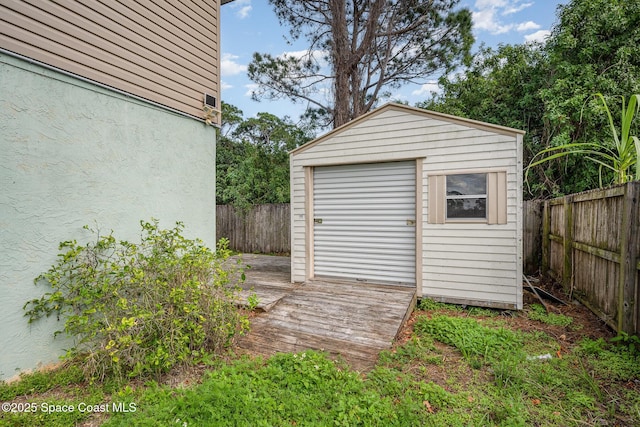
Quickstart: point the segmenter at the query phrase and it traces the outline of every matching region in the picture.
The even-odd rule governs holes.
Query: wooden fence
[[[523,271],[527,274],[534,274],[538,273],[540,269],[542,252],[542,214],[543,200],[530,200],[523,203]]]
[[[552,277],[561,283],[565,289],[587,306],[614,329],[632,334],[639,334],[640,309],[638,285],[640,280],[640,181],[604,189],[574,194],[544,202],[542,214],[542,273]]]
[[[218,240],[223,237],[229,239],[231,248],[238,251],[248,253],[290,253],[290,213],[289,204],[266,204],[255,206],[246,212],[242,212],[229,205],[218,205],[216,211],[216,236]]]

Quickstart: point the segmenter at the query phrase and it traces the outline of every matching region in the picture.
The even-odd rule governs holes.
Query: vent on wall
[[[216,107],[217,101],[215,96],[208,94],[205,93],[204,96],[204,105],[215,109]]]

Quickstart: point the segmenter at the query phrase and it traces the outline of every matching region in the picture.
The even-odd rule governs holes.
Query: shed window
[[[464,174],[450,175],[446,176],[446,215],[447,219],[486,219],[487,214],[486,209],[487,194],[486,187],[486,174],[480,173],[474,174]]]
[[[487,172],[485,173],[454,173],[438,175],[430,175],[428,179],[428,222],[438,224],[461,221],[484,222],[488,224],[507,224],[507,187],[506,172]]]

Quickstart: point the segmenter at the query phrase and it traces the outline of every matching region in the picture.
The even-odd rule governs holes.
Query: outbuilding
[[[417,297],[428,297],[438,301],[499,308],[522,309],[522,145],[523,131],[397,104],[391,102],[292,151],[290,157],[291,179],[291,282],[305,282],[318,279],[372,283],[390,286],[415,287]]]

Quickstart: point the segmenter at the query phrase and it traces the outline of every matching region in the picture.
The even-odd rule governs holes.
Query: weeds
[[[640,398],[637,393],[629,393],[626,388],[630,381],[635,381],[640,375],[640,361],[628,346],[613,346],[601,339],[596,341],[586,339],[579,343],[574,351],[561,357],[554,350],[560,346],[545,334],[515,332],[499,326],[482,324],[476,319],[442,316],[431,318],[422,317],[416,321],[414,329],[420,337],[427,335],[458,349],[472,369],[485,369],[491,374],[493,381],[474,384],[466,389],[473,395],[483,394],[493,396],[496,404],[485,408],[476,407],[475,411],[491,424],[502,425],[526,425],[534,421],[540,425],[581,425],[583,420],[597,420],[593,423],[602,423],[605,418],[616,424],[638,423],[637,411],[640,406]],[[541,352],[553,354],[550,359],[546,358],[526,357]],[[566,320],[562,320],[563,326],[568,324]],[[614,381],[622,384],[614,387]]]
[[[486,313],[471,314],[465,310],[446,310],[430,319],[426,313],[418,313],[412,337],[403,344],[381,354],[378,365],[366,375],[353,371],[344,363],[330,360],[325,354],[311,351],[293,354],[279,354],[268,359],[236,358],[228,362],[216,361],[198,384],[178,389],[151,382],[143,386],[107,387],[105,383],[88,388],[77,383],[82,380],[79,370],[66,368],[56,373],[25,375],[21,383],[0,386],[0,397],[5,401],[26,394],[29,400],[41,401],[39,395],[48,388],[60,391],[54,401],[71,403],[86,400],[93,402],[115,401],[137,404],[136,413],[112,413],[104,419],[106,426],[172,425],[186,427],[200,425],[254,425],[258,426],[299,425],[441,426],[445,425],[494,426],[526,426],[638,425],[640,421],[640,395],[634,387],[640,375],[640,360],[628,345],[613,345],[603,339],[583,339],[573,348],[563,347],[562,357],[558,357],[559,344],[556,339],[540,331],[529,333],[511,330],[507,320],[486,317]],[[14,425],[70,426],[83,420],[77,413],[48,417],[41,414],[0,414],[0,419]],[[547,353],[554,356],[541,359],[528,357]]]
[[[420,299],[418,303],[418,309],[426,311],[431,310],[443,310],[458,311],[462,310],[461,306],[440,302],[435,301],[432,299],[424,297]]]
[[[493,329],[481,325],[474,319],[443,316],[437,316],[432,319],[420,318],[415,325],[415,330],[420,333],[427,333],[442,342],[453,346],[460,350],[463,356],[469,360],[475,360],[479,357],[485,359],[496,359],[505,354],[514,355],[521,354],[523,344],[522,339],[517,333],[503,328]]]
[[[285,425],[388,425],[408,425],[400,422],[398,412],[408,417],[407,422],[421,424],[424,420],[425,411],[416,413],[404,407],[412,404],[411,400],[397,403],[389,396],[384,396],[359,375],[340,363],[333,362],[320,353],[310,351],[301,353],[276,355],[264,362],[260,360],[241,360],[212,372],[197,387],[188,390],[174,391],[158,387],[141,396],[141,410],[133,416],[118,413],[106,425],[110,426],[149,425],[173,425],[177,420],[188,425],[251,425],[262,426]]]
[[[527,312],[527,316],[532,320],[536,320],[546,324],[551,325],[566,327],[570,325],[574,321],[571,317],[559,314],[551,313],[547,313],[546,309],[540,304],[532,304]]]
[[[67,386],[84,382],[85,378],[84,374],[80,368],[73,365],[67,364],[51,372],[34,372],[30,374],[21,374],[20,380],[11,385],[0,382],[0,401],[8,401],[18,396],[44,392],[53,388]]]
[[[619,345],[627,348],[630,354],[640,356],[640,337],[634,335],[630,335],[624,331],[620,331],[617,336],[611,339],[611,341]]]
[[[182,236],[183,225],[179,222],[174,229],[161,230],[156,219],[151,222],[141,222],[142,240],[140,244],[116,240],[113,235],[100,236],[96,231],[98,241],[83,246],[74,241],[60,243],[61,253],[57,264],[36,279],[36,284],[47,284],[52,291],[24,305],[30,323],[52,314],[64,319],[64,332],[75,339],[77,344],[67,352],[65,358],[78,364],[89,378],[103,380],[109,376],[121,379],[165,372],[177,365],[199,360],[210,352],[218,352],[231,343],[234,336],[248,327],[248,320],[235,308],[235,291],[229,286],[235,270],[226,263],[230,253],[223,239],[214,254],[198,240],[189,240]]]
[[[607,344],[603,339],[593,340],[586,338],[579,343],[576,349],[576,354],[587,358],[590,362],[590,367],[596,376],[610,380],[622,381],[637,380],[640,376],[640,354],[633,348],[625,346]]]

